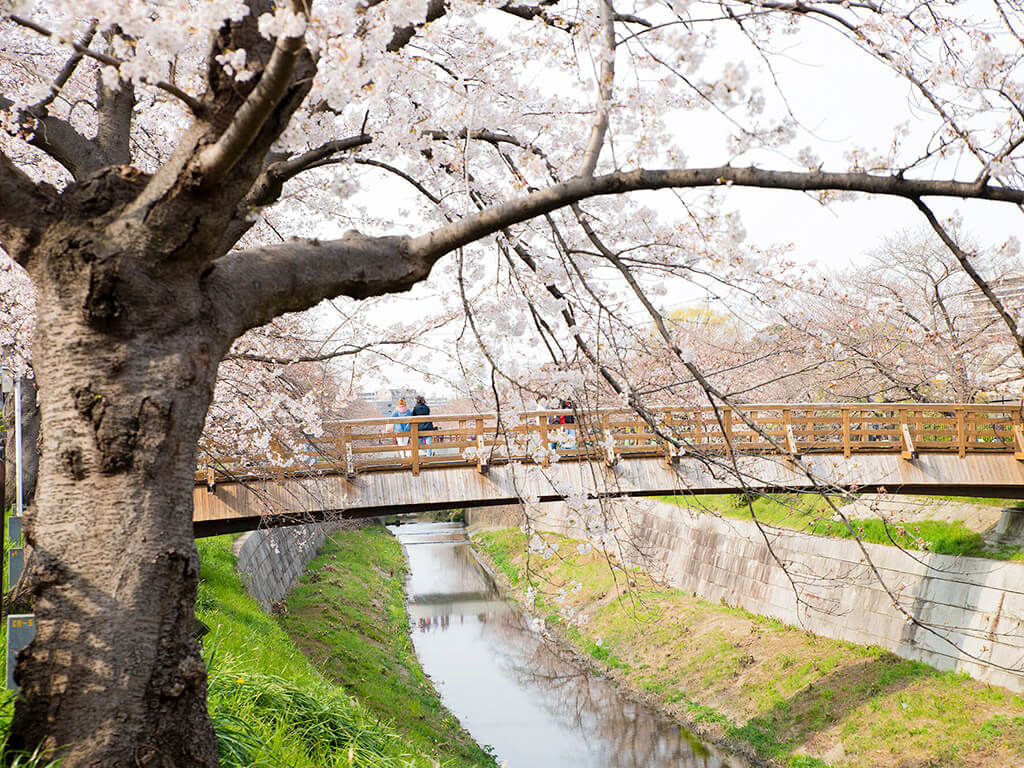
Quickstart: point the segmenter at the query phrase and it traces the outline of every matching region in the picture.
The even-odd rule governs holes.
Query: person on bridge
[[[570,410],[571,412],[566,414],[554,415],[549,418],[549,423],[555,425],[561,425],[569,440],[563,443],[550,443],[551,449],[566,448],[576,448],[575,412],[575,408],[572,402],[566,399],[559,400],[559,409],[564,410]],[[571,427],[564,425],[574,425]]]
[[[433,441],[433,436],[428,434],[426,435],[421,434],[433,431],[434,427],[431,421],[419,422],[418,429],[420,433],[419,442],[422,445],[432,445]],[[419,395],[412,410],[412,416],[425,416],[430,415],[430,408],[425,402],[424,396]],[[433,456],[433,450],[429,448],[424,452],[427,457]]]
[[[410,440],[411,422],[399,422],[392,425],[396,435],[396,443],[400,446],[407,446]],[[396,409],[391,415],[392,418],[396,418],[407,417],[412,415],[408,407],[406,400],[403,398],[398,400]],[[408,456],[408,451],[399,451],[399,455],[403,457]]]

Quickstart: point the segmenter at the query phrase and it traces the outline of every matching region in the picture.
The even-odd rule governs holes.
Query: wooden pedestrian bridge
[[[609,497],[753,491],[805,491],[819,489],[1024,498],[1024,404],[748,404],[736,408],[654,408],[640,415],[630,410],[559,410],[351,420],[328,423],[324,436],[313,440],[284,467],[258,467],[235,458],[197,468],[194,496],[194,527],[197,536],[313,521],[334,516],[352,518],[411,512],[559,500],[571,495]],[[408,432],[394,431],[398,425],[409,425]]]

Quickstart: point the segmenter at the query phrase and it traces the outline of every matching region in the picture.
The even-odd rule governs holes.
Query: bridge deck
[[[656,409],[643,418],[627,411],[544,411],[519,414],[512,425],[507,414],[464,414],[338,422],[289,467],[258,473],[238,462],[199,470],[194,498],[194,518],[197,535],[306,521],[331,514],[357,517],[411,511],[513,503],[522,499],[556,500],[573,493],[608,496],[740,491],[746,488],[802,491],[817,486],[874,490],[882,487],[905,492],[1024,497],[1024,433],[1019,405],[902,404],[779,404],[746,406],[741,414],[709,409]],[[421,433],[419,425],[432,421],[434,429]],[[396,426],[409,424],[408,432],[394,432]]]

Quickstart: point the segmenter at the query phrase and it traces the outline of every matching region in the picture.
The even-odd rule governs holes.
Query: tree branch
[[[265,122],[286,93],[290,85],[301,53],[305,47],[305,33],[291,37],[278,37],[273,52],[256,86],[235,113],[230,123],[215,143],[199,153],[198,166],[206,185],[214,185],[220,182],[242,156],[256,138]]]
[[[307,309],[327,297],[346,296],[358,299],[406,290],[426,278],[436,260],[410,251],[408,237],[366,237],[352,230],[339,240],[327,242],[313,241],[296,241],[255,249],[231,253],[215,261],[203,281],[203,287],[223,334],[224,343],[229,343],[246,330],[266,323],[282,313]]]
[[[11,133],[44,153],[64,167],[77,180],[81,180],[104,165],[104,159],[94,143],[80,133],[65,120],[47,115],[44,111],[38,115],[21,112],[21,131],[12,128]],[[6,97],[0,95],[0,110],[10,111],[14,103]]]
[[[395,29],[392,37],[386,46],[387,51],[393,53],[399,51],[409,43],[418,29],[439,18],[448,11],[444,0],[429,0],[424,22]]]
[[[578,176],[593,176],[608,129],[609,121],[609,105],[613,97],[615,49],[616,45],[614,28],[612,0],[597,0],[599,7],[599,16],[602,29],[601,56],[598,72],[597,95],[594,120],[579,172]]]
[[[928,206],[919,199],[914,199],[914,203],[925,216],[932,228],[950,251],[956,258],[964,271],[981,291],[1008,329],[1012,338],[1020,353],[1022,361],[1024,358],[1024,338],[1018,328],[1018,324],[1009,313],[1005,306],[988,283],[977,271],[971,263],[969,254],[962,249],[938,220]]]
[[[282,355],[278,356],[261,354],[252,352],[232,352],[225,355],[224,360],[255,362],[276,365],[289,365],[305,363],[323,362],[341,357],[357,355],[363,351],[372,350],[379,346],[405,345],[414,343],[415,339],[411,338],[385,340],[347,347],[318,354],[291,356]]]
[[[29,107],[27,111],[35,116],[41,116],[67,83],[85,55],[76,49],[66,62],[52,83],[46,96]],[[80,45],[85,48],[90,45],[97,28],[97,22],[93,20],[83,37]]]
[[[135,99],[134,87],[131,82],[119,80],[117,88],[112,88],[105,83],[101,72],[96,72],[97,113],[98,121],[95,141],[108,164],[117,165],[131,165],[130,137]]]
[[[915,200],[923,196],[972,198],[1024,204],[1024,190],[993,186],[978,187],[974,183],[907,179],[896,176],[875,176],[864,173],[786,172],[759,169],[754,167],[738,168],[727,165],[715,168],[651,170],[641,169],[592,177],[577,177],[491,208],[416,238],[410,244],[413,251],[442,255],[513,224],[519,223],[590,197],[644,190],[709,187],[726,185],[800,191],[839,190],[900,197]]]
[[[4,154],[0,152],[0,243],[7,252],[18,264],[25,266],[37,241],[45,229],[55,219],[59,204],[59,197],[55,190],[47,184],[34,182]]]
[[[248,206],[263,206],[274,202],[280,197],[284,183],[318,163],[336,154],[371,143],[372,137],[364,132],[354,136],[331,141],[307,152],[270,163],[264,172],[258,179],[244,202]]]
[[[796,173],[726,166],[702,169],[639,170],[592,177],[578,177],[479,212],[415,238],[397,236],[370,238],[353,231],[338,241],[299,241],[229,254],[214,262],[204,284],[215,310],[224,314],[220,322],[229,341],[249,328],[265,323],[278,314],[306,309],[325,298],[341,295],[359,298],[404,291],[426,278],[436,261],[449,252],[514,225],[590,197],[635,191],[669,188],[693,188],[729,184],[770,189],[855,191],[916,199],[922,196],[944,196],[1024,203],[1024,190],[985,186],[980,188],[973,183],[919,180],[854,173]]]
[[[202,104],[192,96],[172,84],[162,81],[154,81],[145,78],[143,81],[177,98],[187,105],[196,116],[204,112]],[[72,42],[71,45],[76,52],[110,66],[119,68],[124,62],[112,56],[94,51],[78,43]],[[45,37],[53,37],[53,32],[45,27],[15,14],[10,14],[9,17],[14,23],[32,30]]]

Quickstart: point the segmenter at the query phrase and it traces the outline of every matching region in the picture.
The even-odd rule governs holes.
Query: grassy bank
[[[923,520],[899,525],[887,524],[877,517],[850,519],[854,528],[862,541],[944,554],[1024,561],[1024,546],[1014,545],[987,549],[981,535],[958,522]],[[757,497],[750,501],[754,514],[761,523],[822,535],[850,538],[854,535],[845,523],[835,518],[833,510],[822,496],[815,494],[789,494],[769,497]],[[728,517],[751,520],[751,510],[743,496],[738,494],[658,496],[661,501]],[[1000,500],[966,498],[953,500],[1009,506],[1014,502]],[[843,499],[833,498],[838,507],[846,503]]]
[[[202,641],[209,672],[209,708],[218,739],[223,768],[419,768],[493,766],[494,760],[477,746],[442,707],[411,652],[401,595],[404,566],[398,544],[380,527],[338,534],[342,547],[332,546],[307,574],[307,583],[291,597],[292,612],[280,621],[264,612],[244,591],[236,571],[230,536],[198,540],[202,574],[195,614],[211,629]],[[0,695],[0,745],[5,740],[13,709],[13,695]],[[16,757],[17,768],[55,768],[59,764]],[[347,579],[335,589],[329,582],[337,560]],[[314,649],[318,660],[326,662],[326,671],[305,656],[299,646]],[[350,617],[346,629],[340,629],[339,614]],[[326,577],[319,583],[318,568]]]
[[[210,671],[209,708],[219,739],[223,767],[347,766],[434,766],[434,755],[410,745],[395,726],[323,673],[305,657],[275,618],[264,612],[243,590],[236,572],[230,536],[197,541],[201,562],[201,581],[196,613],[211,629],[202,642]]]
[[[244,592],[236,571],[230,536],[198,540],[202,573],[195,613],[211,630],[203,639],[203,654],[209,670],[208,708],[218,737],[221,765],[225,768],[353,768],[436,768],[439,751],[409,740],[399,727],[406,718],[416,716],[395,710],[395,723],[326,676],[301,652],[279,623]],[[13,696],[0,697],[0,744],[6,737],[13,708]],[[440,765],[465,765],[441,756]],[[17,766],[37,766],[36,761],[22,759]],[[363,669],[361,674],[371,676],[377,670]],[[38,762],[39,768],[58,764]]]
[[[774,620],[706,602],[682,592],[655,585],[638,573],[611,572],[601,553],[578,554],[572,543],[564,540],[555,558],[526,557],[525,537],[516,530],[479,534],[476,543],[521,599],[530,585],[540,588],[533,609],[563,631],[571,642],[663,707],[715,737],[746,745],[763,759],[794,768],[940,768],[1017,768],[1024,763],[1024,697],[978,683],[961,675],[941,673],[919,663],[903,660],[885,651],[817,637]],[[584,611],[590,618],[582,629],[565,628],[558,616],[563,606]],[[627,592],[622,588],[627,579],[635,583]]]
[[[302,580],[288,596],[286,614],[280,618],[281,624],[310,659],[332,680],[341,685],[379,717],[393,723],[412,748],[452,766],[494,766],[496,761],[479,747],[443,707],[433,687],[418,664],[409,635],[403,595],[405,563],[399,543],[383,527],[375,526],[334,534],[318,558],[310,564]]]

